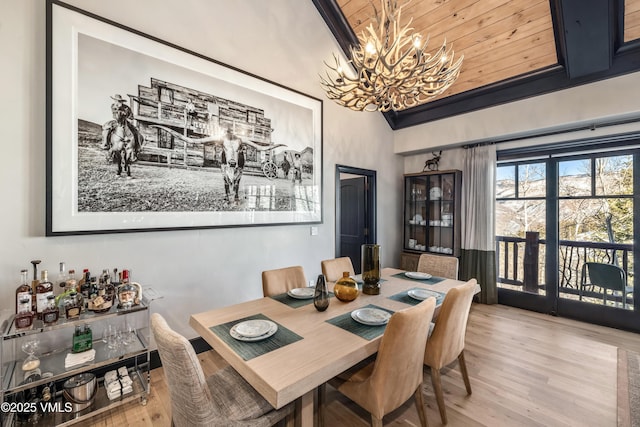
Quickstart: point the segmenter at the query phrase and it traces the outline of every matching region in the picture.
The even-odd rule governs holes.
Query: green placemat
[[[391,276],[394,277],[406,280],[413,281],[424,284],[429,285],[435,284],[447,279],[443,278],[437,277],[434,276],[429,279],[413,279],[408,277],[403,273],[398,273]]]
[[[386,327],[386,325],[372,326],[362,324],[354,320],[351,316],[351,312],[349,312],[325,321],[353,333],[365,339],[370,340],[383,334]],[[383,310],[393,314],[394,311],[371,304],[361,308],[375,308]]]
[[[313,303],[313,298],[305,299],[298,299],[290,297],[287,293],[271,296],[271,298],[293,308],[297,308]],[[334,296],[333,292],[329,292],[329,296],[330,298]]]
[[[407,294],[409,290],[400,292],[389,297],[388,298],[393,300],[412,305],[416,305],[423,301],[411,297]],[[429,290],[421,288],[411,288],[414,289],[421,289],[430,293],[433,293],[433,295],[436,299],[436,306],[441,305],[444,299],[445,294],[441,292]]]
[[[257,319],[272,320],[262,314],[257,314],[251,316],[229,322],[211,327],[210,329],[234,350],[239,355],[246,361],[300,340],[303,338],[290,330],[275,322],[278,326],[277,332],[272,336],[266,339],[259,341],[247,342],[234,339],[230,334],[230,329],[236,324],[243,321]]]

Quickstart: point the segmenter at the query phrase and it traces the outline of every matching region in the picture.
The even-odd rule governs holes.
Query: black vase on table
[[[323,274],[319,274],[317,279],[315,289],[313,303],[314,301],[314,307],[319,311],[324,311],[328,308],[329,304],[329,294],[328,292],[325,278]]]
[[[364,283],[362,289],[363,294],[378,295],[380,292],[380,245],[376,244],[363,244],[361,248],[362,254],[361,262],[362,266],[362,278]]]

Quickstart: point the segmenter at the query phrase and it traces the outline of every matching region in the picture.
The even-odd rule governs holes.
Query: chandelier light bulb
[[[399,22],[403,5],[398,7],[398,0],[380,0],[381,6],[379,11],[375,9],[377,29],[372,22],[359,35],[359,45],[350,47],[350,62],[355,72],[352,77],[346,76],[339,59],[334,53],[334,65],[324,63],[327,67],[326,76],[320,76],[322,86],[328,97],[340,105],[358,111],[399,111],[419,105],[441,94],[453,84],[459,75],[463,59],[462,55],[454,63],[454,53],[451,48],[447,49],[446,42],[433,53],[425,52],[429,39],[423,43],[423,37],[410,27],[411,20],[404,26]]]

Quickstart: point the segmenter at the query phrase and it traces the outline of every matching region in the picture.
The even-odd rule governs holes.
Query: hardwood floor
[[[640,352],[640,334],[631,333],[498,305],[490,306],[473,304],[468,327],[465,353],[473,394],[467,396],[457,363],[441,371],[450,427],[463,426],[616,426],[616,368],[617,346]],[[151,393],[146,406],[134,403],[94,418],[85,425],[100,426],[170,426],[170,398],[161,367],[151,372]],[[326,426],[366,426],[370,423],[367,413],[328,386]],[[418,416],[412,400],[383,419],[386,425],[419,426]],[[425,367],[424,395],[430,427],[441,425],[428,370]],[[198,355],[206,375],[227,364],[214,351]]]

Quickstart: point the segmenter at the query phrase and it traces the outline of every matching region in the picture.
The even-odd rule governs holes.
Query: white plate
[[[430,297],[434,297],[437,300],[440,295],[439,293],[428,290],[422,289],[412,289],[407,292],[410,297],[415,299],[418,300],[424,300]]]
[[[233,328],[237,334],[246,337],[255,337],[263,335],[271,329],[273,322],[265,320],[258,319],[256,320],[250,320],[241,322],[233,326]]]
[[[290,297],[298,299],[309,299],[314,297],[315,288],[307,287],[303,287],[299,288],[295,288],[288,291],[287,293]]]
[[[268,338],[276,333],[278,329],[278,325],[271,321],[264,320],[260,320],[260,322],[265,322],[269,325],[269,329],[264,333],[260,335],[256,336],[247,336],[240,334],[237,330],[238,325],[240,325],[245,322],[234,325],[230,330],[230,335],[235,339],[242,341],[257,341],[262,340]],[[251,322],[256,322],[254,321],[248,321]]]
[[[373,326],[383,325],[386,324],[391,316],[391,314],[386,311],[378,309],[372,308],[361,308],[351,312],[351,317],[356,321],[363,324]]]
[[[405,272],[405,276],[413,279],[424,280],[432,278],[432,275],[427,273],[419,272]]]

